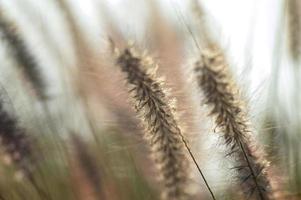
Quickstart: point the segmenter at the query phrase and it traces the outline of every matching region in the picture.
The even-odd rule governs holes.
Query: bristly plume
[[[181,131],[174,116],[173,110],[159,81],[155,80],[154,75],[146,71],[145,67],[149,66],[148,59],[133,55],[133,51],[129,49],[125,49],[123,53],[117,58],[117,63],[126,74],[126,79],[128,83],[132,88],[130,91],[133,95],[136,111],[139,113],[147,128],[146,139],[150,143],[152,150],[154,159],[158,167],[164,188],[163,199],[174,200],[186,199],[187,195],[185,190],[188,177],[188,163],[184,151],[184,145],[181,136]]]
[[[216,118],[216,124],[222,133],[226,146],[228,150],[227,155],[232,157],[236,165],[234,168],[240,181],[240,184],[247,198],[265,200],[273,198],[270,182],[267,169],[268,167],[268,163],[263,157],[263,153],[258,147],[253,137],[251,129],[246,114],[246,112],[238,95],[238,91],[232,79],[227,63],[223,54],[219,47],[212,46],[202,52],[201,60],[196,63],[195,69],[199,86],[202,90],[204,94],[206,102],[205,103],[212,107],[210,114]]]
[[[43,79],[38,65],[36,61],[29,48],[28,48],[15,27],[13,23],[8,20],[4,15],[3,11],[0,10],[0,29],[1,37],[8,45],[8,47],[18,65],[22,70],[34,89],[37,96],[41,99],[46,99],[47,97],[45,90],[46,85]]]
[[[23,129],[18,127],[17,120],[9,114],[4,108],[2,102],[0,102],[0,143],[3,150],[6,156],[7,160],[15,165],[22,175],[27,177],[30,176],[33,168],[32,161],[33,157],[32,156],[31,142],[29,138]]]
[[[300,4],[299,0],[287,0],[287,5],[288,29],[288,39],[289,51],[291,56],[293,60],[298,62],[300,61],[301,47],[301,23],[300,19],[301,15],[301,7],[300,9],[301,4]]]

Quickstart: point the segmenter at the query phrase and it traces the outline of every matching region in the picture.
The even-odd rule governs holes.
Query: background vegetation
[[[226,3],[220,0],[210,1],[138,1],[133,0],[119,1],[92,0],[88,1],[70,0],[2,0],[0,4],[0,34],[1,38],[0,53],[0,140],[1,145],[0,180],[0,199],[10,200],[39,199],[54,200],[82,199],[86,200],[107,199],[113,200],[176,199],[301,199],[300,114],[300,53],[301,44],[300,3],[296,0],[262,1],[230,1]]]

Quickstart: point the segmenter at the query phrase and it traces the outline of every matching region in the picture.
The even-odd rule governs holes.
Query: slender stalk
[[[201,169],[194,156],[187,142],[182,134],[181,133],[181,137],[184,144],[189,153],[189,154],[198,170],[202,178],[203,179],[206,186],[209,191],[211,196],[213,200],[217,200],[216,199],[213,192],[208,183],[208,182],[205,177]]]

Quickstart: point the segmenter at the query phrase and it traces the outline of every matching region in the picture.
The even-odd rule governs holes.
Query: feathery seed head
[[[31,53],[32,53],[23,40],[19,34],[17,29],[8,19],[7,21],[6,17],[0,9],[0,29],[1,37],[8,45],[10,51],[14,57],[15,61],[22,70],[34,89],[37,96],[41,99],[47,99],[47,96],[45,92],[46,85],[43,79],[38,65],[34,57]]]
[[[135,107],[146,127],[146,139],[149,143],[153,152],[153,156],[159,170],[164,189],[163,199],[185,199],[187,196],[185,187],[187,182],[188,174],[188,166],[187,159],[184,152],[184,145],[182,139],[182,134],[175,118],[173,109],[168,100],[165,92],[162,87],[162,83],[155,79],[155,74],[145,69],[154,63],[150,58],[146,59],[134,55],[133,50],[127,48],[120,55],[117,60],[117,64],[121,67],[122,71],[126,73],[128,84],[132,86],[131,92],[135,103]]]
[[[225,57],[218,47],[211,46],[202,53],[201,60],[196,63],[195,69],[199,86],[203,91],[205,97],[205,103],[211,106],[210,115],[214,117],[217,127],[221,130],[226,146],[227,144],[228,150],[227,155],[232,157],[237,166],[235,167],[240,184],[246,196],[261,200],[272,199],[272,193],[269,178],[266,173],[268,168],[267,161],[263,159],[263,152],[260,151],[251,133],[252,133],[242,102],[239,98],[238,91],[233,80],[232,80]]]
[[[28,137],[25,133],[23,129],[19,128],[17,124],[17,120],[11,116],[5,111],[3,107],[2,102],[0,102],[0,139],[1,145],[4,150],[5,155],[6,159],[4,160],[9,160],[16,165],[19,169],[25,175],[29,175],[32,169],[32,165],[30,164],[31,154],[32,154],[31,149],[31,143]]]

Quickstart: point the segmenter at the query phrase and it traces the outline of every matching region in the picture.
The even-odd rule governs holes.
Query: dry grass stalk
[[[10,51],[14,57],[15,60],[24,73],[26,77],[30,82],[37,96],[41,99],[46,99],[47,97],[45,91],[46,85],[41,74],[39,67],[32,53],[23,40],[15,27],[4,15],[3,11],[0,10],[0,30],[2,39],[8,44]]]
[[[186,199],[187,195],[185,190],[188,177],[188,163],[184,151],[184,145],[182,139],[181,131],[174,116],[174,110],[169,102],[160,82],[154,78],[154,73],[148,72],[146,71],[145,67],[152,65],[147,58],[142,58],[138,56],[134,56],[132,50],[126,48],[117,59],[117,63],[126,74],[127,75],[126,79],[128,83],[132,88],[130,91],[133,95],[136,111],[139,113],[147,128],[146,140],[150,143],[155,161],[158,167],[164,188],[163,199]]]
[[[287,0],[287,5],[288,11],[287,12],[288,20],[288,39],[289,51],[291,56],[293,60],[298,62],[300,60],[301,48],[301,26],[300,22],[301,12],[300,14],[301,5],[298,0]]]
[[[259,149],[251,133],[251,129],[246,116],[246,112],[238,95],[238,92],[230,74],[226,60],[220,48],[212,46],[203,51],[201,60],[196,65],[195,72],[196,70],[199,87],[203,90],[207,104],[212,107],[210,114],[216,118],[216,123],[218,127],[222,132],[225,143],[228,148],[227,155],[231,156],[235,161],[237,166],[235,168],[242,188],[247,198],[252,197],[255,199],[262,199],[260,200],[272,199],[272,189],[270,184],[270,180],[267,173],[268,162],[263,158],[263,154]]]
[[[88,151],[88,148],[84,141],[81,139],[79,135],[73,134],[71,136],[74,151],[76,155],[76,159],[79,166],[78,170],[82,172],[84,177],[85,177],[88,186],[93,187],[89,189],[91,190],[92,188],[91,196],[95,197],[92,199],[97,199],[104,200],[105,198],[104,193],[102,187],[102,176],[94,158],[92,156]]]

